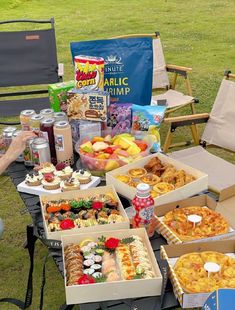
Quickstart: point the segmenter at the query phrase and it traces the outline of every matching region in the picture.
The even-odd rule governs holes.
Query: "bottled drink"
[[[4,128],[2,133],[3,139],[4,148],[4,152],[6,152],[8,148],[11,143],[13,136],[14,132],[18,129],[17,128],[12,126],[9,126]]]
[[[53,129],[54,123],[54,118],[49,119],[49,118],[47,119],[43,119],[40,125],[40,136],[46,139],[49,143],[51,159],[51,162],[55,165],[57,162],[56,158],[56,154],[54,138],[54,133]]]
[[[67,121],[68,119],[68,118],[65,112],[55,112],[54,115],[55,122],[60,121]]]
[[[23,162],[24,160],[23,154],[24,153],[20,154],[16,160],[16,162]],[[16,130],[15,132],[14,130],[13,137],[17,137],[22,131],[20,130]]]
[[[23,131],[28,131],[30,130],[30,126],[29,121],[30,123],[30,118],[35,114],[37,113],[33,110],[23,110],[22,112],[21,110],[20,117],[20,121],[22,128]]]
[[[39,114],[36,114],[31,117],[29,122],[30,130],[34,131],[37,135],[38,134],[40,130],[40,123],[44,118],[43,116]]]
[[[26,147],[23,153],[23,158],[25,167],[26,166],[34,166],[32,155],[32,144],[35,138],[33,137],[31,138],[29,138],[26,142]]]
[[[132,223],[133,228],[145,227],[149,237],[153,237],[155,229],[154,210],[154,201],[150,194],[150,188],[149,184],[141,183],[137,185],[137,193],[133,200],[132,199],[132,204],[135,210],[135,214],[133,218]]]
[[[55,146],[56,150],[57,162],[59,163],[63,162],[70,165],[73,165],[74,161],[73,153],[73,149],[72,136],[71,127],[68,121],[59,121],[55,123],[54,128],[54,132]]]
[[[42,163],[47,162],[51,162],[51,159],[49,145],[47,140],[43,138],[39,137],[41,138],[35,138],[31,146],[32,148],[32,158],[34,165],[39,165]]]
[[[54,117],[54,111],[55,110],[51,109],[47,108],[49,109],[44,109],[40,111],[40,115],[42,115],[44,119],[50,118],[50,119]]]

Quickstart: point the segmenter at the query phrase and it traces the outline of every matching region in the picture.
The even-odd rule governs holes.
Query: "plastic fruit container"
[[[79,146],[80,145],[76,144],[75,148],[78,153],[80,157],[81,164],[83,168],[90,171],[92,175],[101,177],[105,177],[106,172],[110,171],[132,162],[146,156],[150,154],[150,151],[152,147],[152,143],[148,141],[144,141],[146,142],[148,146],[145,151],[141,152],[135,156],[131,156],[120,159],[110,157],[109,159],[99,159],[95,157],[92,153],[86,153],[80,150]]]

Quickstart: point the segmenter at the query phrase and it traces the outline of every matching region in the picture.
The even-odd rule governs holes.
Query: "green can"
[[[56,112],[60,112],[61,111],[66,112],[67,110],[67,102],[66,104],[67,98],[67,91],[72,90],[70,89],[74,88],[75,83],[74,80],[72,81],[62,82],[60,83],[50,84],[48,87],[49,96],[50,100],[50,105],[52,109]]]

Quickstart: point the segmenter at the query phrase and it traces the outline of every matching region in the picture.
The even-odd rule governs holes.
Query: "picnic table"
[[[21,304],[23,310],[31,304],[33,287],[32,278],[34,266],[34,254],[35,242],[39,239],[48,249],[48,253],[44,261],[41,289],[40,309],[43,309],[43,302],[44,288],[46,281],[45,273],[46,269],[46,263],[48,256],[52,257],[60,273],[63,278],[63,263],[61,246],[60,241],[46,239],[45,236],[41,211],[39,197],[35,195],[24,193],[19,193],[25,205],[25,209],[21,212],[22,214],[29,212],[32,218],[32,225],[27,225],[27,240],[25,246],[29,250],[30,264],[28,280],[28,285],[25,298],[25,302]],[[174,295],[170,281],[168,279],[168,267],[165,261],[161,260],[160,255],[160,246],[166,244],[166,240],[160,235],[155,232],[155,235],[150,239],[153,250],[163,276],[162,296],[147,297],[132,299],[119,300],[85,304],[79,305],[80,310],[97,310],[101,309],[120,310],[125,310],[129,309],[134,310],[146,310],[175,309],[180,306]],[[23,163],[14,162],[8,169],[8,175],[10,176],[15,187],[24,180],[26,175],[32,168],[25,167]],[[66,305],[66,303],[60,306],[59,310],[68,310],[73,308],[73,305]],[[125,208],[129,206],[129,201],[121,196],[120,198]]]

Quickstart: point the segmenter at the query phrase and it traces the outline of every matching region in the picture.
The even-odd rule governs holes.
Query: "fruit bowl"
[[[80,145],[76,143],[75,148],[80,156],[81,165],[84,169],[88,170],[95,176],[104,177],[107,172],[115,169],[139,159],[148,155],[149,156],[153,143],[150,137],[146,137],[141,140],[139,139],[135,139],[135,137],[129,134],[120,134],[111,138],[111,136],[101,137],[95,137],[90,141],[88,141]]]

